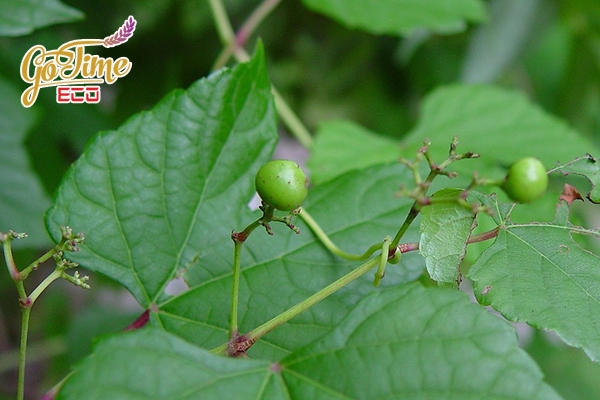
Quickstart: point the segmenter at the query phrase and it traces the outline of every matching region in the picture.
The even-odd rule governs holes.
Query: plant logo
[[[130,15],[122,26],[112,35],[102,39],[80,39],[67,42],[55,50],[47,51],[43,45],[36,45],[30,48],[23,57],[20,68],[21,78],[31,85],[22,93],[21,102],[24,107],[31,107],[35,102],[41,88],[56,86],[56,99],[58,103],[100,103],[100,83],[112,84],[119,78],[123,77],[130,72],[132,64],[127,57],[121,57],[115,60],[85,53],[85,46],[97,46],[101,45],[106,48],[117,46],[126,42],[133,34],[137,21]]]

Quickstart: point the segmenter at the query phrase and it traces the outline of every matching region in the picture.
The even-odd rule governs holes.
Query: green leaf
[[[383,164],[397,160],[400,155],[400,147],[398,142],[370,131],[350,121],[338,120],[324,123],[320,125],[311,149],[311,155],[308,163],[311,173],[311,183],[317,185],[349,171],[363,168],[379,164]]]
[[[580,157],[570,162],[563,165],[560,165],[552,169],[552,172],[560,171],[564,174],[574,174],[584,176],[591,182],[592,186],[591,191],[587,194],[587,198],[594,203],[600,203],[600,164],[598,164],[598,160],[589,154],[585,155],[587,156]]]
[[[269,369],[270,363],[264,361],[242,360],[217,356],[190,344],[176,337],[156,329],[144,329],[106,338],[98,342],[91,357],[84,360],[61,389],[56,399],[87,399],[91,400],[98,399],[124,400],[135,399],[197,399],[199,395],[206,399],[249,398],[260,398],[269,392],[270,386],[281,380]]]
[[[507,220],[501,225],[497,238],[470,269],[468,277],[474,281],[475,294],[480,302],[492,306],[510,320],[526,322],[536,327],[555,331],[568,345],[583,348],[592,360],[600,361],[600,327],[597,317],[600,313],[600,257],[584,250],[573,241],[572,234],[585,234],[599,237],[599,233],[570,225],[568,218],[568,206],[563,202],[558,208],[555,221],[551,224],[512,224]]]
[[[429,399],[556,399],[560,398],[551,388],[542,382],[542,375],[535,363],[518,347],[514,331],[503,322],[469,301],[466,295],[453,290],[433,288],[426,289],[416,283],[376,292],[360,301],[352,312],[330,333],[322,339],[282,360],[284,378],[292,398]]]
[[[26,150],[23,144],[26,135],[37,119],[37,113],[33,110],[23,108],[20,104],[20,93],[6,81],[0,78],[0,125],[2,129],[0,133],[0,194],[0,231],[5,232],[9,230],[28,233],[28,238],[14,243],[18,246],[35,247],[48,246],[50,242],[44,229],[43,216],[50,205],[50,200],[44,190],[40,181],[31,168]]]
[[[246,332],[262,324],[326,286],[360,264],[343,260],[331,255],[300,219],[296,218],[294,223],[302,230],[298,236],[280,224],[272,224],[275,235],[271,236],[257,229],[244,244],[241,262],[242,268],[239,323],[241,332]],[[412,200],[395,196],[398,186],[412,181],[411,171],[398,163],[348,173],[311,190],[303,206],[338,246],[347,251],[361,253],[398,229],[412,204]],[[190,290],[158,304],[158,312],[153,313],[155,323],[189,341],[207,348],[217,347],[226,341],[231,300],[232,262],[220,275],[209,275],[204,265],[190,268],[183,276]],[[373,277],[370,273],[266,336],[250,349],[249,356],[275,360],[327,333],[356,303],[363,296],[377,290],[372,284]],[[392,286],[416,280],[424,269],[423,259],[416,252],[403,255],[400,264],[388,267],[381,287]],[[232,259],[233,248],[228,235],[224,233],[217,238],[228,245],[224,257]],[[403,240],[414,242],[418,240],[418,228],[415,223]],[[259,217],[260,213],[246,214],[246,223],[237,225],[237,231]]]
[[[386,34],[403,35],[418,28],[428,29],[442,33],[452,33],[464,30],[467,22],[481,22],[487,19],[484,4],[478,0],[381,0],[374,2],[367,0],[303,0],[304,4],[315,11],[331,17],[351,28],[359,28],[375,34]]]
[[[466,172],[470,176],[473,170],[477,170],[484,176],[489,174],[501,179],[505,172],[499,165],[508,166],[518,159],[527,156],[534,156],[540,159],[548,169],[559,160],[569,160],[598,148],[568,126],[562,121],[548,114],[531,102],[521,93],[486,85],[452,85],[438,89],[428,96],[423,104],[418,126],[405,138],[406,152],[412,153],[421,146],[424,138],[428,138],[432,144],[429,150],[436,161],[445,159],[448,154],[448,147],[453,137],[459,136],[459,152],[472,151],[481,155],[480,159],[472,159],[451,164],[450,169]]]
[[[425,257],[428,272],[431,278],[439,283],[447,283],[457,287],[459,281],[459,267],[466,253],[466,244],[471,232],[475,215],[472,210],[465,209],[454,201],[462,193],[462,189],[444,189],[435,193],[432,198],[433,203],[423,208],[421,212],[421,236],[419,246],[419,253]],[[447,198],[449,202],[435,202]]]
[[[84,18],[84,14],[78,10],[55,0],[5,0],[0,8],[0,36],[19,36],[28,34],[32,32],[36,29],[59,23],[76,21]]]
[[[252,196],[254,175],[260,166],[270,158],[277,136],[274,106],[266,73],[262,47],[259,47],[254,59],[231,70],[223,70],[197,82],[186,91],[175,91],[149,111],[134,116],[116,131],[104,132],[96,136],[79,160],[72,166],[59,189],[55,205],[46,216],[48,231],[57,239],[60,225],[69,225],[77,232],[85,232],[86,240],[79,253],[73,253],[71,258],[87,268],[104,273],[127,287],[142,306],[148,308],[162,296],[165,286],[178,273],[196,263],[209,274],[218,274],[230,268],[230,243],[227,239],[237,222],[237,216]]]
[[[99,341],[92,356],[82,362],[59,392],[57,400],[85,399],[194,399],[198,398],[275,399],[461,399],[536,399],[551,400],[560,398],[543,380],[537,365],[517,345],[517,339],[512,328],[496,317],[471,302],[464,293],[434,288],[426,289],[416,283],[376,291],[357,302],[356,308],[327,335],[310,345],[291,354],[278,362],[226,358],[209,353],[167,333],[150,328],[106,338]]]

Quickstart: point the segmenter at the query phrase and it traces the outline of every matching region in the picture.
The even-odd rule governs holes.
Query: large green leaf
[[[435,193],[432,198],[432,204],[423,208],[421,212],[421,233],[419,251],[425,258],[428,272],[431,278],[437,282],[450,284],[457,286],[459,282],[459,267],[466,253],[467,241],[470,235],[475,215],[472,210],[466,209],[453,200],[457,199],[462,190],[458,189],[444,189]],[[442,201],[446,198],[450,201]]]
[[[85,15],[78,10],[64,4],[57,0],[4,0],[0,9],[0,36],[17,36],[29,34],[36,29],[59,23],[74,21],[82,19]]]
[[[110,337],[99,342],[94,353],[79,366],[60,391],[57,399],[171,399],[224,398],[249,399],[455,399],[530,399],[551,400],[560,398],[542,379],[542,375],[535,363],[518,347],[514,331],[501,320],[469,301],[466,295],[456,291],[434,288],[426,289],[417,283],[378,290],[357,303],[355,309],[336,326],[328,335],[276,362],[227,358],[214,355],[161,331],[151,329]]]
[[[538,328],[553,330],[568,344],[583,348],[593,361],[600,361],[600,257],[580,248],[571,236],[575,234],[600,235],[597,231],[591,231],[571,225],[568,220],[568,205],[563,201],[558,208],[555,223],[537,224],[513,224],[507,219],[503,220],[496,240],[481,256],[469,271],[468,277],[474,281],[474,289],[478,300],[484,304],[490,304],[510,320],[526,322]]]
[[[17,246],[41,247],[50,244],[48,237],[44,229],[43,215],[50,205],[50,200],[32,169],[23,143],[25,136],[37,119],[37,113],[33,110],[23,108],[20,104],[20,93],[9,83],[0,79],[0,143],[0,232],[6,232],[12,230],[19,232],[25,232],[29,235],[27,239],[16,242]]]
[[[464,30],[467,21],[474,22],[482,22],[486,17],[484,3],[478,0],[380,0],[375,2],[367,0],[304,0],[304,4],[310,8],[333,18],[352,28],[359,28],[377,34],[405,34],[417,28],[424,28],[439,32],[448,33]]]
[[[166,285],[179,272],[195,262],[205,268],[206,274],[221,273],[225,267],[230,269],[229,244],[225,239],[236,225],[239,212],[251,198],[253,191],[253,176],[261,164],[268,160],[277,137],[274,107],[261,46],[250,63],[238,65],[234,70],[223,70],[197,82],[186,91],[175,91],[149,111],[134,116],[118,130],[99,134],[69,171],[60,187],[54,207],[49,212],[46,219],[48,231],[57,239],[59,225],[69,225],[76,231],[84,231],[87,241],[72,258],[86,267],[103,273],[122,283],[144,307],[150,307],[161,296]]]
[[[336,258],[326,250],[300,219],[295,223],[302,229],[299,236],[282,226],[273,224],[275,236],[268,236],[265,232],[257,231],[245,242],[243,254],[240,299],[240,331],[245,332],[260,325],[321,289],[360,264]],[[399,185],[410,181],[413,177],[408,169],[398,163],[346,174],[311,190],[304,206],[338,246],[350,252],[361,253],[373,244],[397,231],[413,200],[396,198],[395,193]],[[200,265],[189,269],[183,276],[191,289],[158,305],[158,312],[153,314],[157,324],[189,341],[208,348],[216,347],[227,339],[227,326],[231,301],[232,267],[228,268],[218,276],[211,276],[205,271],[208,266]],[[376,290],[372,284],[374,276],[370,273],[268,335],[250,350],[249,356],[267,358],[274,360],[326,333],[366,294]],[[388,267],[382,286],[398,285],[418,278],[424,267],[422,258],[413,253],[405,255],[400,264]],[[222,234],[218,239],[227,245],[226,257],[231,260],[233,247],[227,234]],[[418,241],[418,227],[415,223],[403,240]],[[259,217],[259,213],[246,213],[246,224]]]

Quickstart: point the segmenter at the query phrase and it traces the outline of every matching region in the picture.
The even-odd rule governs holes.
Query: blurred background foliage
[[[451,83],[486,82],[519,90],[550,113],[563,119],[597,144],[600,137],[600,3],[596,0],[492,0],[485,3],[488,13],[487,23],[467,25],[462,31],[444,35],[416,29],[403,37],[373,34],[349,28],[294,1],[283,1],[261,25],[246,46],[250,51],[257,37],[264,41],[271,81],[312,132],[323,121],[340,118],[354,120],[369,129],[399,139],[414,126],[422,98],[434,88]],[[20,242],[15,257],[21,268],[51,244],[42,224],[43,215],[68,166],[80,155],[88,139],[98,131],[115,129],[134,113],[150,108],[173,89],[184,88],[208,74],[221,49],[208,1],[196,0],[67,1],[69,18],[77,21],[44,26],[31,32],[3,32],[0,41],[0,224],[0,230],[28,231],[30,238]],[[92,276],[92,290],[84,292],[62,281],[51,286],[33,310],[28,369],[28,394],[32,399],[46,391],[67,374],[71,365],[89,352],[93,337],[125,328],[141,311],[129,297],[105,278]],[[43,44],[50,50],[72,39],[101,38],[113,33],[130,14],[139,21],[134,36],[123,47],[87,50],[105,57],[128,57],[134,66],[128,76],[102,88],[102,102],[97,105],[57,105],[54,88],[42,90],[34,107],[24,110],[17,99],[27,86],[18,75],[21,58],[32,45]],[[549,381],[566,399],[596,399],[600,391],[600,369],[579,350],[566,347],[538,331],[523,341],[525,349],[539,362]],[[16,379],[16,357],[20,316],[15,288],[4,272],[0,281],[0,399],[13,397]],[[234,27],[239,27],[260,1],[229,0],[224,2]]]

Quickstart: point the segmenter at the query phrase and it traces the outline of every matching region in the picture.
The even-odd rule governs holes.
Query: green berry
[[[546,190],[548,185],[548,177],[544,166],[541,161],[536,158],[531,157],[527,157],[519,160],[512,164],[501,187],[512,200],[519,203],[530,203],[542,196]]]
[[[276,209],[283,211],[290,211],[300,207],[307,196],[308,192],[308,181],[304,172],[296,162],[285,160],[273,160],[264,165],[258,172],[255,179],[256,190],[264,203]]]

